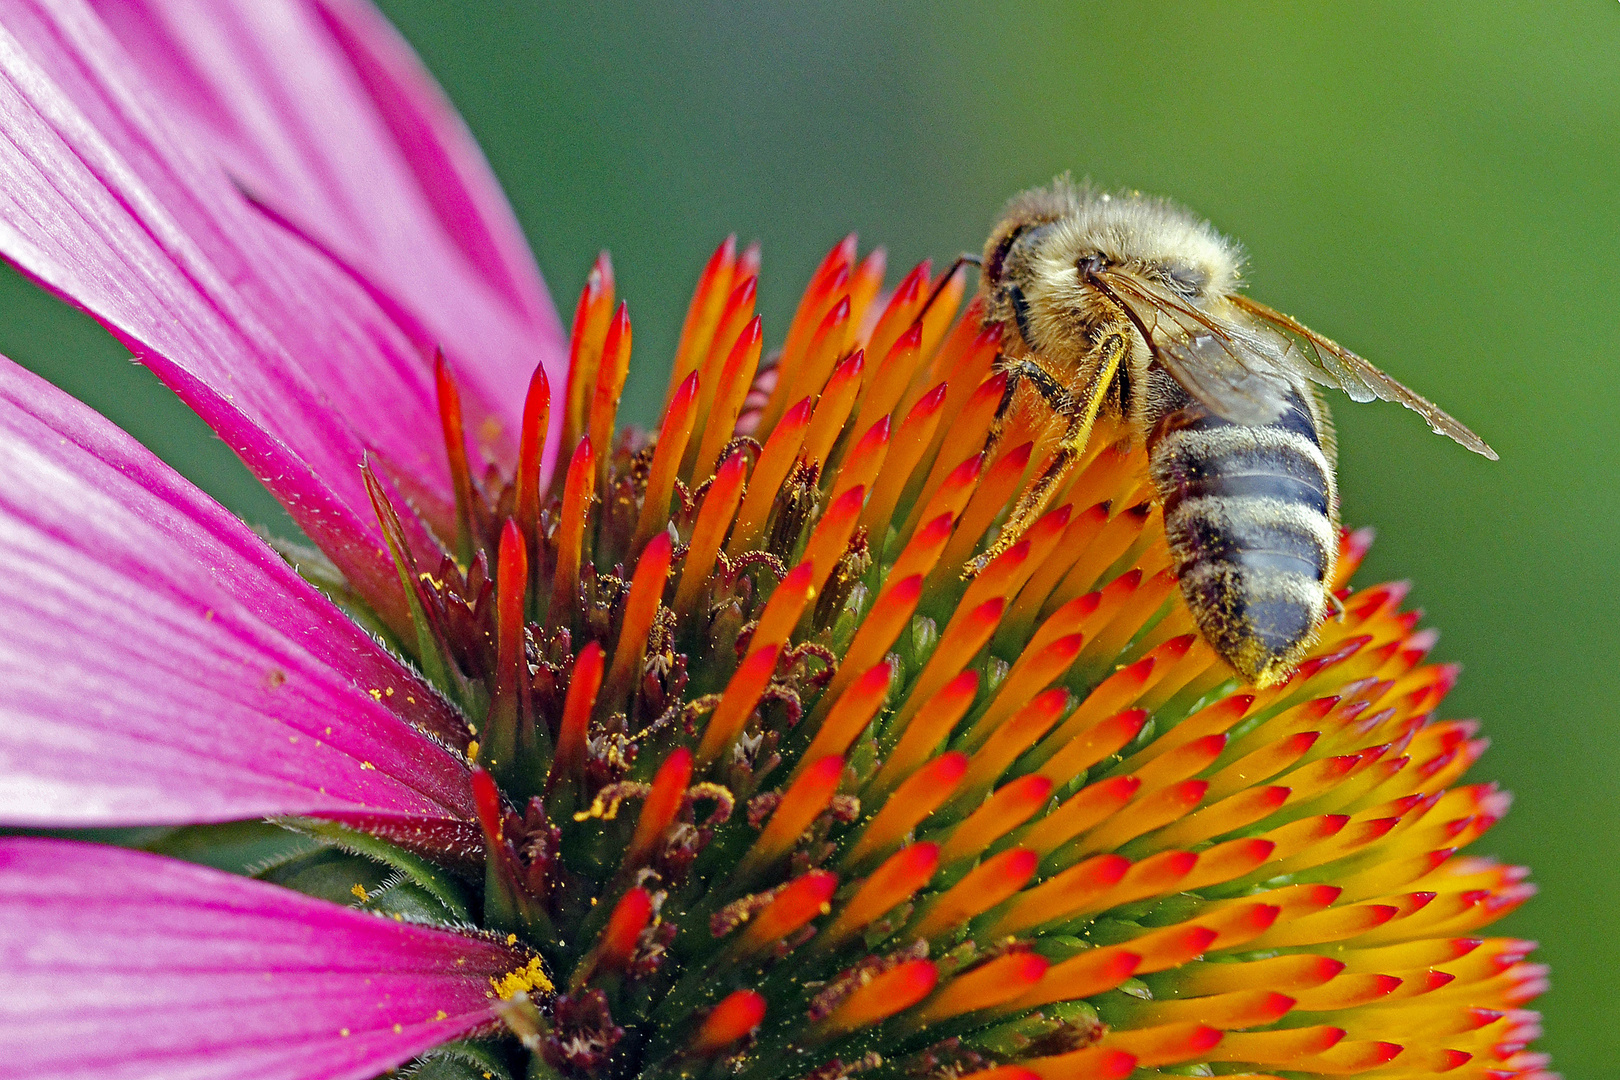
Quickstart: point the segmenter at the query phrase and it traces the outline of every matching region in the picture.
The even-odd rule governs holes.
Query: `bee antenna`
[[[946,286],[962,266],[971,265],[977,268],[982,267],[982,261],[980,257],[969,253],[963,253],[954,260],[950,267],[938,280],[928,299],[916,317],[920,318],[929,311]]]

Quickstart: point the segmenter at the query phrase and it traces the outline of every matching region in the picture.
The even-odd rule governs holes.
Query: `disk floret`
[[[434,732],[472,763],[482,843],[480,924],[536,949],[544,968],[506,1012],[536,1075],[576,1080],[648,1076],[1077,1078],[1202,1074],[1539,1076],[1534,1014],[1522,1009],[1545,981],[1525,942],[1475,935],[1530,895],[1521,870],[1460,853],[1507,809],[1502,792],[1459,780],[1485,748],[1474,723],[1436,716],[1457,669],[1425,659],[1436,638],[1402,607],[1406,586],[1348,587],[1371,535],[1343,534],[1333,586],[1345,609],[1292,678],[1262,690],[1245,687],[1199,636],[1181,598],[1143,449],[1099,428],[1043,515],[969,579],[962,574],[1054,451],[1057,432],[1011,423],[992,440],[1007,377],[995,369],[1001,332],[965,294],[964,272],[919,266],[885,294],[882,250],[859,259],[851,236],[817,268],[778,350],[767,357],[754,303],[760,256],[726,241],[705,267],[687,316],[657,432],[614,431],[633,335],[605,256],[594,266],[575,313],[567,385],[531,384],[517,475],[477,470],[461,424],[454,371],[440,362],[439,394],[457,505],[397,505],[371,488],[410,602],[415,638],[398,642],[465,717],[465,729]],[[417,836],[393,841],[476,877],[479,846]],[[552,408],[560,411],[561,453],[550,477],[538,467]]]

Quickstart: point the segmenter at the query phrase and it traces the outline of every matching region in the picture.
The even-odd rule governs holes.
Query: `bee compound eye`
[[[1107,268],[1108,264],[1107,258],[1101,252],[1091,252],[1080,257],[1076,262],[1076,269],[1084,277],[1098,273]]]

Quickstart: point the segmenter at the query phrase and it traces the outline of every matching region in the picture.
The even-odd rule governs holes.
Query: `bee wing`
[[[1434,404],[1386,374],[1358,355],[1328,338],[1311,330],[1292,318],[1244,295],[1235,295],[1230,299],[1241,309],[1270,325],[1295,335],[1306,343],[1312,354],[1308,361],[1300,350],[1290,349],[1290,355],[1298,358],[1292,364],[1299,373],[1321,384],[1340,387],[1356,401],[1365,402],[1375,398],[1400,404],[1422,416],[1432,430],[1491,460],[1498,460],[1498,454],[1468,428]]]
[[[1284,372],[1289,366],[1284,359],[1292,343],[1269,329],[1250,330],[1207,314],[1181,299],[1132,275],[1103,272],[1099,275],[1116,300],[1130,308],[1153,353],[1168,373],[1193,397],[1219,417],[1233,423],[1252,426],[1270,423],[1282,413],[1292,387]]]

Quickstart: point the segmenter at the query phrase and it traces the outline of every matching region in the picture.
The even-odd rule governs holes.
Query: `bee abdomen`
[[[1184,595],[1203,635],[1229,663],[1258,686],[1278,681],[1296,666],[1308,648],[1327,606],[1327,587],[1337,552],[1336,495],[1333,476],[1309,405],[1297,394],[1281,418],[1269,425],[1251,427],[1223,421],[1194,404],[1167,415],[1155,428],[1149,446],[1152,475],[1161,497],[1167,535]]]

